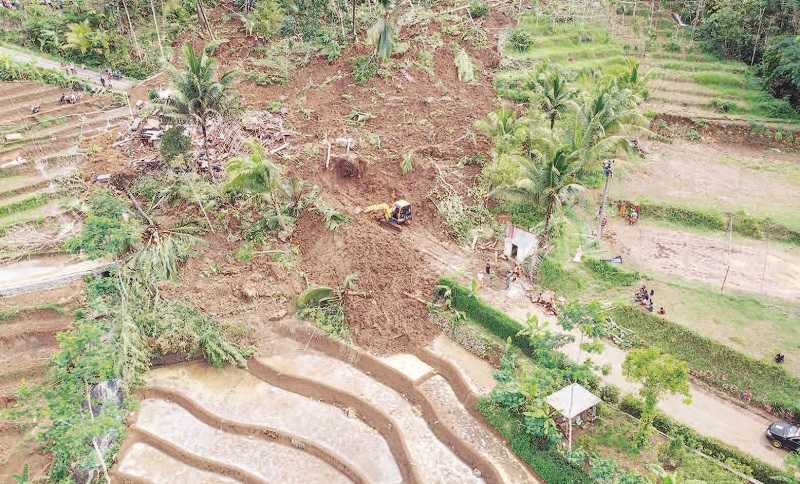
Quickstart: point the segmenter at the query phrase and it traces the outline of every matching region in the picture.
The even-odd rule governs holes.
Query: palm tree
[[[568,102],[573,96],[574,92],[568,87],[568,83],[565,77],[559,71],[554,71],[547,75],[543,75],[537,78],[535,82],[538,90],[541,95],[541,109],[550,118],[550,129],[553,130],[556,119],[564,112],[568,109]]]
[[[282,167],[276,164],[266,157],[262,145],[254,139],[247,142],[249,155],[231,159],[226,166],[227,178],[224,185],[226,191],[233,192],[249,193],[268,203],[272,210],[274,219],[283,229],[287,228],[284,203],[287,199],[291,199],[300,189],[287,182],[283,175]]]
[[[574,150],[580,153],[580,157],[585,164],[591,163],[606,158],[623,149],[627,151],[631,149],[630,141],[619,133],[635,131],[648,131],[641,127],[648,122],[636,109],[639,99],[630,89],[620,88],[615,81],[598,90],[593,97],[589,98],[581,104],[573,103],[576,115],[574,124],[568,131],[567,135]]]
[[[553,215],[563,204],[568,196],[584,189],[576,178],[582,167],[580,156],[569,144],[565,144],[551,138],[541,138],[534,141],[535,150],[539,153],[537,157],[522,157],[521,162],[521,176],[514,185],[507,185],[496,188],[493,193],[502,198],[512,201],[517,201],[538,206],[544,210],[543,234],[539,242],[540,248],[548,236]]]
[[[196,124],[202,132],[204,153],[207,157],[208,124],[211,119],[222,116],[230,106],[232,98],[232,90],[231,86],[234,76],[234,71],[229,71],[220,76],[218,80],[214,80],[215,62],[203,51],[198,55],[190,45],[185,45],[184,50],[185,69],[181,71],[172,70],[172,93],[165,103],[165,114],[179,122],[191,122]]]

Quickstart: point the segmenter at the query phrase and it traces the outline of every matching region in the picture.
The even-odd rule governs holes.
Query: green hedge
[[[698,227],[722,231],[728,230],[729,220],[729,215],[716,211],[692,209],[688,208],[658,204],[646,201],[640,201],[641,217],[654,218],[692,227]],[[761,239],[767,238],[800,246],[800,232],[779,224],[768,218],[760,218],[751,216],[742,211],[733,212],[733,232],[746,237]]]
[[[673,420],[669,417],[659,412],[656,416],[653,425],[657,430],[674,437],[683,436],[687,445],[710,457],[714,458],[744,472],[743,468],[749,468],[751,476],[766,484],[778,484],[786,482],[783,478],[788,476],[778,469],[748,454],[742,452],[716,439],[703,436],[690,428]],[[643,407],[643,402],[629,394],[620,403],[619,408],[633,417],[640,418]]]
[[[535,351],[526,337],[516,335],[519,331],[523,329],[522,325],[502,312],[486,304],[461,285],[449,278],[441,278],[438,283],[451,289],[453,307],[465,313],[472,320],[484,327],[504,341],[510,337],[513,344],[527,355],[536,358]]]
[[[20,63],[13,60],[8,56],[0,54],[0,81],[21,81],[23,80],[41,82],[45,84],[54,85],[60,87],[81,90],[89,92],[95,91],[91,84],[78,77],[66,74],[56,70],[44,68],[38,66],[30,63]]]
[[[751,358],[727,346],[693,332],[685,327],[624,304],[613,309],[611,315],[617,323],[633,331],[644,344],[658,347],[664,351],[674,355],[688,363],[693,375],[736,396],[745,391],[751,392],[753,402],[772,408],[796,421],[800,420],[800,381],[778,366]]]
[[[556,449],[541,449],[533,444],[530,437],[524,430],[521,420],[511,412],[491,403],[490,399],[483,399],[478,404],[478,409],[488,423],[497,430],[510,444],[514,452],[522,459],[531,466],[542,479],[549,484],[588,484],[592,482],[590,476],[583,470],[572,466]]]

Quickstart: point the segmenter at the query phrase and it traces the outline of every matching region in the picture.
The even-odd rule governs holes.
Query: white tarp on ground
[[[552,394],[546,398],[546,402],[565,417],[569,418],[573,418],[581,414],[599,403],[601,399],[590,392],[582,386],[576,383],[574,383]],[[569,404],[572,400],[572,405]]]

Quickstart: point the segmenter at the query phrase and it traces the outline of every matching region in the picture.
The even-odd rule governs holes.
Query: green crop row
[[[55,70],[44,68],[28,63],[20,63],[13,60],[8,56],[0,54],[0,81],[35,81],[64,88],[68,88],[90,92],[94,91],[92,85],[82,79]]]
[[[800,246],[800,232],[775,222],[769,218],[760,218],[751,216],[742,211],[729,214],[708,210],[702,210],[666,205],[644,201],[640,202],[641,216],[667,221],[686,226],[704,228],[723,231],[728,230],[729,224],[729,217],[733,218],[733,232],[746,237],[761,239],[767,238]]]

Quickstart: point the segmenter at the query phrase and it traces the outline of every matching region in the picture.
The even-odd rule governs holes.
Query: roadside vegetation
[[[500,344],[505,341],[506,349],[501,359],[500,369],[495,375],[498,385],[489,397],[481,401],[478,408],[489,424],[496,428],[510,443],[514,451],[548,482],[626,482],[631,483],[658,482],[660,470],[669,469],[683,479],[697,479],[716,482],[742,482],[740,478],[714,462],[696,454],[700,452],[743,473],[771,483],[784,482],[780,471],[722,443],[706,437],[651,410],[647,418],[642,418],[644,403],[631,395],[620,401],[619,389],[611,385],[601,385],[596,372],[600,371],[589,363],[575,365],[556,349],[566,341],[540,323],[516,321],[479,299],[472,290],[448,278],[442,278],[432,311],[450,311],[449,316],[457,324],[474,326]],[[577,437],[571,451],[554,421],[555,413],[542,401],[546,396],[573,381],[577,381],[603,398],[597,422],[575,431]],[[648,357],[637,358],[633,356],[630,363],[644,370],[652,386],[668,385],[681,392],[686,390],[686,366],[675,358],[669,365],[642,363],[653,361]],[[594,305],[573,304],[558,320],[565,328],[580,327],[584,335],[603,335],[603,313]],[[647,349],[642,355],[654,355],[658,358],[673,358]],[[677,370],[677,376],[661,374],[662,370]],[[658,432],[650,432],[651,424]]]

